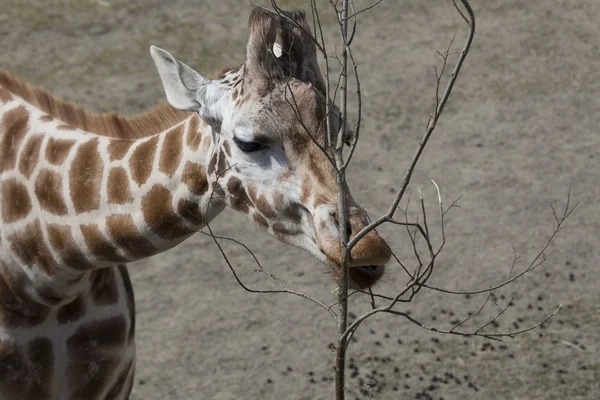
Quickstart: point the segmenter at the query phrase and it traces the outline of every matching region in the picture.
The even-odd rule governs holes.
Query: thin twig
[[[473,295],[493,291],[501,288],[520,278],[526,274],[534,270],[546,261],[545,252],[554,240],[557,235],[562,229],[565,222],[575,210],[579,204],[577,202],[572,208],[570,205],[570,189],[569,191],[565,208],[557,223],[549,237],[545,242],[541,249],[535,256],[532,261],[528,264],[526,268],[516,275],[500,283],[484,289],[470,290],[461,291],[442,288],[425,284],[421,285],[427,288],[447,294],[468,295]],[[513,258],[513,263],[516,262],[516,252]],[[511,275],[514,268],[514,263],[511,267]]]
[[[509,307],[513,304],[513,298],[511,298],[509,302],[506,305],[506,306],[501,309],[500,310],[492,319],[480,327],[475,331],[476,334],[487,327],[488,326],[493,323],[504,314]],[[491,296],[492,292],[490,292]]]
[[[371,9],[375,7],[383,1],[381,0],[377,0],[376,2],[371,5],[364,8],[356,12],[354,12],[346,18],[350,19],[353,19],[358,15]]]
[[[419,321],[407,313],[394,310],[385,310],[384,312],[404,317],[416,325],[424,329],[437,333],[471,337],[478,336],[493,340],[500,341],[504,337],[508,337],[513,338],[517,335],[525,333],[535,329],[542,325],[555,315],[559,311],[563,304],[560,304],[553,312],[545,317],[541,322],[526,328],[519,330],[509,332],[495,333],[466,332],[446,330],[428,326]]]
[[[489,301],[492,295],[491,291],[486,298],[485,302],[482,305],[478,310],[477,312],[469,316],[465,319],[454,325],[450,330],[452,333],[455,329],[460,327],[473,318],[474,318],[480,314],[485,307]]]
[[[337,316],[335,312],[323,302],[313,297],[297,291],[289,289],[283,285],[281,281],[272,274],[263,269],[262,265],[252,251],[252,250],[242,243],[232,238],[222,237],[215,236],[209,224],[205,225],[209,232],[208,233],[201,231],[199,232],[213,238],[213,240],[227,264],[237,282],[242,288],[248,292],[253,293],[269,294],[284,293],[304,298],[318,305],[323,308],[336,320]],[[244,284],[239,277],[235,269],[228,258],[224,250],[218,240],[226,240],[231,241],[241,246],[249,252],[258,266],[259,266],[260,271],[266,274],[275,280],[280,286],[282,290],[263,290],[253,289]]]
[[[469,31],[468,36],[443,94],[440,100],[434,116],[429,122],[425,133],[410,163],[402,183],[388,212],[361,230],[347,245],[350,249],[369,232],[392,218],[399,204],[405,193],[417,163],[426,145],[434,130],[448,100],[458,76],[464,61],[469,51],[475,32],[475,17],[472,8],[467,0],[461,0],[469,16]]]

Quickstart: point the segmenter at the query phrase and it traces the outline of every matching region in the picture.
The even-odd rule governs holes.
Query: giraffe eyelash
[[[246,142],[248,141],[243,141],[234,136],[233,140],[236,145],[242,152],[247,153],[255,152],[266,148],[266,146],[261,143],[252,141]]]

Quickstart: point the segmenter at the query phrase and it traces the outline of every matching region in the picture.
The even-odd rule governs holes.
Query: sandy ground
[[[399,318],[381,317],[364,324],[348,354],[358,370],[348,376],[351,398],[367,399],[370,384],[374,399],[600,399],[600,267],[599,233],[600,113],[600,4],[595,0],[490,1],[472,0],[479,22],[476,39],[450,103],[415,175],[411,189],[421,187],[433,210],[436,199],[429,178],[438,182],[448,203],[462,194],[461,208],[453,211],[447,222],[448,242],[432,282],[449,289],[483,288],[508,276],[514,246],[521,257],[516,269],[526,266],[552,230],[551,202],[562,208],[570,185],[579,208],[547,254],[547,263],[510,288],[497,292],[500,306],[513,298],[514,304],[491,330],[509,330],[535,323],[562,302],[562,311],[541,329],[503,342],[434,335]],[[329,399],[333,397],[331,344],[336,324],[324,311],[303,300],[279,295],[257,295],[244,292],[235,282],[212,240],[199,234],[170,252],[130,266],[138,302],[138,368],[132,399]],[[43,86],[56,95],[96,110],[137,113],[165,99],[148,51],[149,44],[162,46],[203,73],[243,61],[250,1],[72,0],[0,0],[0,67]],[[355,50],[360,66],[364,96],[364,136],[348,178],[355,196],[374,216],[386,210],[426,123],[434,95],[433,63],[441,61],[434,51],[444,50],[455,32],[457,51],[467,31],[449,1],[420,1],[386,1],[360,18]],[[233,237],[249,245],[261,260],[289,286],[333,303],[335,285],[323,266],[301,251],[278,243],[229,210],[212,223],[217,234]],[[479,308],[485,298],[424,293],[416,301],[403,307],[426,324],[445,328]],[[265,276],[258,274],[242,249],[225,243],[229,258],[249,286],[265,288],[273,286]],[[406,234],[389,227],[382,230],[403,259],[412,266]],[[406,281],[400,268],[393,265],[379,291],[390,295]],[[351,302],[355,314],[368,308],[368,300],[362,297]],[[288,1],[284,4],[307,8],[304,1]],[[483,313],[491,317],[496,309],[491,304]],[[326,33],[335,31],[329,17]]]

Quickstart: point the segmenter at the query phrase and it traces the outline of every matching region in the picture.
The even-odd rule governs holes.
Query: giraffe
[[[250,15],[246,60],[241,66],[223,71],[214,79],[206,79],[161,48],[150,47],[169,104],[159,106],[140,116],[124,117],[117,114],[95,114],[59,100],[5,72],[0,72],[0,399],[128,399],[132,387],[135,367],[135,309],[133,289],[125,265],[170,249],[197,232],[228,206],[246,216],[261,230],[290,245],[301,247],[329,266],[333,276],[339,280],[340,266],[336,173],[323,148],[326,136],[325,119],[340,115],[335,107],[327,114],[323,82],[304,12],[286,12],[283,18],[256,7]],[[351,253],[350,285],[356,288],[369,288],[381,278],[392,251],[375,230],[361,239]],[[364,211],[348,193],[349,235],[354,235],[367,224]]]

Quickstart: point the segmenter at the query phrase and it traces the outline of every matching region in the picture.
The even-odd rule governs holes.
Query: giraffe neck
[[[0,227],[0,261],[6,266],[20,266],[17,279],[31,282],[27,291],[38,301],[44,303],[62,303],[77,295],[89,285],[88,274],[94,269],[139,260],[169,249],[184,240],[217,215],[224,207],[224,203],[214,195],[207,174],[207,169],[214,169],[215,132],[195,114],[159,134],[135,140],[126,140],[87,133],[63,124],[25,103],[5,105],[1,115],[0,138],[5,144],[12,140],[14,151],[12,158],[3,153],[0,163],[2,202],[2,223]],[[6,152],[6,144],[0,151]]]

